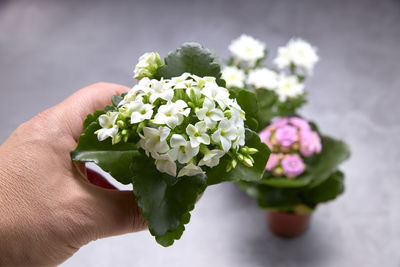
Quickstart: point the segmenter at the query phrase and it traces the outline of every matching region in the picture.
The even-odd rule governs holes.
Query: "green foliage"
[[[275,103],[278,99],[276,93],[270,90],[262,90],[264,89],[257,91],[257,98],[258,110],[256,118],[258,122],[258,131],[260,131],[266,127],[271,121],[275,115],[274,108]]]
[[[303,193],[304,198],[307,202],[312,203],[317,203],[326,202],[335,199],[336,197],[344,192],[344,174],[340,171],[336,171],[328,177],[325,181],[318,185],[314,187],[310,187],[308,190]]]
[[[229,88],[231,98],[236,98],[238,103],[244,111],[245,111],[246,115],[245,125],[252,130],[256,131],[258,128],[258,122],[257,118],[258,114],[258,109],[257,98],[256,94],[250,91],[242,89],[236,88],[231,88],[230,90]]]
[[[249,195],[257,199],[259,206],[263,208],[284,211],[293,211],[295,206],[300,205],[305,205],[313,210],[319,203],[332,200],[344,192],[344,183],[343,185],[344,176],[342,172],[338,171],[334,171],[323,183],[315,187],[306,186],[295,188],[279,188],[255,182],[251,182],[241,181],[237,182],[240,189],[241,189]]]
[[[194,207],[194,205],[199,196],[206,189],[206,182],[205,177],[201,175],[193,176],[185,176],[177,179],[164,173],[160,173],[155,167],[154,161],[143,154],[135,159],[131,166],[133,176],[132,180],[133,186],[133,191],[135,195],[143,217],[147,220],[150,233],[155,236],[157,241],[164,246],[169,246],[173,244],[174,240],[179,239],[185,229],[184,224],[188,223],[190,219],[190,212]]]
[[[280,117],[285,117],[292,116],[296,115],[296,111],[303,105],[307,102],[306,97],[306,93],[302,93],[304,94],[300,95],[295,98],[291,99],[287,99],[285,102],[277,101],[276,106],[276,115]]]
[[[167,79],[178,76],[186,72],[202,77],[207,76],[212,76],[217,78],[217,83],[221,86],[225,86],[225,80],[220,79],[221,75],[221,70],[220,65],[218,62],[217,57],[214,53],[197,43],[184,43],[183,45],[174,51],[170,52],[165,59],[165,65],[161,66],[157,71],[155,78],[158,79],[164,78]]]
[[[265,167],[267,161],[269,157],[270,151],[266,144],[262,143],[256,132],[246,129],[246,145],[253,148],[255,148],[259,151],[256,154],[252,155],[255,162],[254,167],[248,167],[240,163],[233,169],[229,172],[226,172],[226,167],[229,161],[230,161],[230,157],[227,155],[222,158],[219,165],[215,167],[211,168],[207,170],[207,184],[210,185],[220,183],[226,181],[237,181],[241,180],[250,181],[255,181],[260,180],[263,174]]]

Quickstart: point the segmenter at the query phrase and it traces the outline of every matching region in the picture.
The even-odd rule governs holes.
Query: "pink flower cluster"
[[[317,132],[312,130],[309,124],[306,120],[296,117],[290,117],[288,118],[280,118],[259,133],[261,140],[268,145],[272,152],[266,166],[266,170],[271,171],[276,176],[285,176],[289,178],[295,178],[304,172],[307,166],[304,164],[303,157],[310,157],[316,153],[320,153],[322,148],[321,144],[321,140]]]

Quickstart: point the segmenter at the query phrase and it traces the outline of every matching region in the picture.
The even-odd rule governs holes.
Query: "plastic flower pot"
[[[87,175],[89,182],[97,186],[108,189],[117,190],[119,190],[118,189],[106,180],[102,175],[95,171],[90,169],[86,169]]]
[[[309,226],[311,214],[304,215],[300,215],[293,213],[268,210],[266,212],[267,218],[267,222],[270,229],[274,234],[281,237],[292,238],[299,236],[305,232]]]

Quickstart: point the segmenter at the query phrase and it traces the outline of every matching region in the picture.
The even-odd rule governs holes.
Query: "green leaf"
[[[174,51],[170,52],[165,59],[165,65],[161,66],[157,71],[155,78],[158,79],[164,78],[167,79],[178,76],[186,72],[197,75],[201,77],[208,76],[212,76],[217,78],[217,83],[221,86],[225,86],[225,81],[220,79],[221,75],[221,69],[216,56],[214,53],[197,43],[184,43],[183,45]]]
[[[297,109],[304,105],[306,103],[307,103],[306,97],[306,93],[304,93],[292,99],[287,99],[286,101],[282,102],[278,101],[276,107],[277,105],[277,114],[275,115],[282,117],[287,117],[296,115],[296,113]]]
[[[260,131],[264,129],[271,121],[275,115],[274,110],[274,105],[278,99],[276,93],[270,90],[260,90],[257,92],[257,96],[258,110],[256,118],[258,122],[258,131]]]
[[[307,206],[313,209],[320,203],[329,201],[334,199],[344,191],[344,186],[343,182],[344,178],[343,173],[339,171],[332,172],[328,179],[318,186],[313,188],[307,186],[295,188],[281,188],[270,186],[256,182],[248,182],[242,181],[236,182],[239,188],[249,195],[257,199],[259,207],[278,210],[291,211],[296,206],[302,204]]]
[[[326,136],[321,136],[322,146],[322,150],[320,154],[315,155],[313,159],[308,163],[306,172],[294,179],[278,178],[267,176],[261,182],[264,184],[275,187],[289,188],[302,187],[307,185],[311,187],[315,187],[327,179],[338,167],[341,163],[349,158],[350,152],[347,144],[342,141]]]
[[[112,97],[112,102],[115,107],[117,107],[119,103],[123,100],[123,97],[121,96],[115,95],[113,96]]]
[[[141,211],[142,215],[147,221],[151,234],[155,236],[158,243],[164,246],[168,246],[173,244],[174,240],[179,239],[185,229],[184,224],[188,223],[190,219],[190,212],[193,208],[200,194],[205,190],[206,186],[205,178],[203,175],[191,176],[186,176],[177,178],[171,177],[164,173],[160,173],[155,167],[154,161],[143,154],[135,159],[131,166],[134,175],[132,181],[133,187],[133,191],[137,199],[138,205]]]
[[[326,202],[335,199],[336,197],[344,192],[344,174],[340,171],[336,171],[329,176],[329,178],[319,185],[308,190],[303,193],[304,199],[306,199],[308,202],[318,204],[316,203]]]
[[[250,182],[240,181],[236,183],[239,187],[239,188],[249,195],[257,199],[258,204],[261,208],[281,210],[291,210],[295,205],[304,204],[299,194],[300,189],[277,188],[255,182]]]
[[[256,94],[247,90],[241,90],[237,93],[236,98],[238,103],[245,112],[246,114],[246,119],[248,118],[252,118],[257,116],[258,109],[257,102],[257,98]]]
[[[133,173],[129,167],[135,157],[140,155],[135,144],[122,142],[112,146],[111,139],[107,139],[103,141],[98,141],[95,131],[101,128],[97,121],[98,116],[104,113],[104,111],[96,111],[95,114],[89,114],[84,123],[85,127],[84,134],[81,135],[76,149],[71,152],[71,157],[73,161],[92,162],[96,164],[118,181],[124,184],[128,184],[131,183]]]
[[[210,185],[215,184],[226,181],[236,181],[240,180],[251,181],[256,181],[261,179],[265,169],[266,164],[270,154],[270,151],[266,144],[262,143],[257,133],[251,130],[246,129],[246,146],[258,149],[257,153],[252,155],[255,162],[253,167],[248,167],[242,164],[243,163],[238,163],[236,167],[229,172],[226,172],[226,167],[230,160],[230,157],[227,155],[222,158],[219,165],[215,167],[211,168],[207,170],[207,184]]]

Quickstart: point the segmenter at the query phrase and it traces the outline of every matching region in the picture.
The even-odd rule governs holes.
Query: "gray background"
[[[97,81],[108,81],[133,86],[132,71],[137,59],[142,53],[155,50],[164,55],[185,41],[197,41],[213,49],[225,58],[228,54],[227,47],[232,39],[243,33],[247,33],[267,43],[271,50],[271,56],[275,56],[277,46],[285,44],[291,36],[303,37],[319,48],[320,61],[313,77],[306,82],[310,102],[301,112],[307,117],[317,121],[323,132],[345,140],[350,144],[353,154],[351,160],[342,166],[347,176],[345,194],[333,202],[320,206],[314,214],[311,229],[300,238],[289,240],[274,237],[267,229],[263,211],[258,209],[254,200],[246,196],[231,184],[223,184],[209,188],[192,214],[192,220],[182,238],[169,248],[161,248],[147,232],[105,239],[89,243],[62,266],[319,266],[400,266],[400,182],[399,178],[400,170],[400,104],[400,2],[395,0],[379,1],[219,1],[192,1],[101,2],[69,1],[0,1],[0,142],[4,141],[19,124],[46,108],[56,104],[81,87]]]

